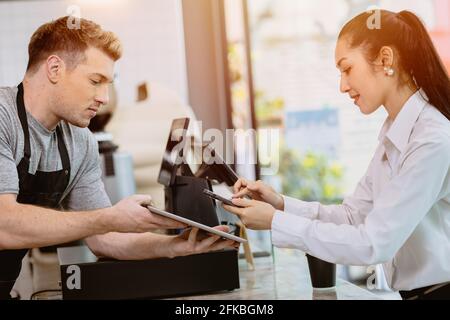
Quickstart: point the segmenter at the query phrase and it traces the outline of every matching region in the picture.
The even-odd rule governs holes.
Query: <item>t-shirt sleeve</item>
[[[19,182],[17,170],[15,161],[13,153],[13,143],[12,138],[10,125],[12,120],[11,119],[3,106],[0,103],[0,182],[0,194],[18,194],[19,190]]]
[[[84,211],[100,209],[110,207],[111,203],[104,186],[102,179],[101,180],[102,174],[98,149],[98,144],[93,135],[89,133],[88,138],[88,147],[82,171],[79,178],[70,192],[64,202],[64,209],[72,211]]]

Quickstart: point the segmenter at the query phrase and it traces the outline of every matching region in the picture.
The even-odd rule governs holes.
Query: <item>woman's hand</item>
[[[232,203],[242,208],[238,208],[233,206],[223,205],[224,209],[238,216],[246,227],[253,230],[270,230],[272,225],[272,221],[276,210],[271,204],[264,202],[254,200],[242,199],[233,199]]]
[[[279,194],[271,187],[265,184],[261,181],[251,181],[241,178],[234,184],[234,193],[233,198],[241,198],[245,196],[249,196],[253,199],[258,201],[262,201],[267,203],[278,210],[284,211],[284,201],[283,197]]]
[[[220,238],[222,237],[215,235],[211,235],[200,232],[198,228],[193,228],[186,231],[182,234],[178,236],[172,237],[168,246],[169,254],[170,257],[184,256],[209,252],[214,251],[219,251],[225,249],[239,249],[239,243],[232,240],[225,240]],[[229,232],[229,228],[226,226],[218,226],[213,228],[225,232]]]

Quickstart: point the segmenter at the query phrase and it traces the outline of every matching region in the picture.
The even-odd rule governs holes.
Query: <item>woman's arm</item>
[[[374,202],[373,209],[367,216],[363,224],[356,225],[331,223],[318,220],[313,220],[297,215],[277,211],[267,203],[242,199],[232,200],[237,205],[244,206],[241,209],[227,206],[227,210],[238,215],[245,224],[251,228],[268,229],[271,225],[272,235],[272,241],[276,247],[296,248],[330,262],[351,265],[371,265],[385,262],[391,260],[412,234],[419,224],[437,202],[450,196],[450,141],[424,143],[418,146],[413,146],[405,159],[398,175],[393,178],[385,187]]]
[[[363,223],[368,213],[373,209],[373,204],[371,182],[371,178],[367,173],[359,183],[353,194],[345,198],[342,204],[338,205],[324,205],[318,202],[308,202],[285,196],[283,196],[285,206],[283,212],[306,218],[313,220],[319,220],[323,222],[327,222],[334,223],[338,225],[345,224],[357,226]]]
[[[345,198],[342,204],[338,205],[324,205],[317,202],[308,202],[284,196],[284,212],[297,216],[314,220],[318,220],[325,222],[334,223],[338,225],[345,224],[357,226],[364,222],[368,214],[373,208],[372,176],[374,159],[372,160],[365,174],[359,182],[353,194]],[[379,150],[375,154],[376,156]]]
[[[362,224],[358,226],[327,223],[317,220],[312,220],[290,214],[276,213],[272,222],[272,240],[275,245],[281,247],[297,248],[314,255],[321,259],[336,263],[352,265],[373,265],[391,260],[403,245],[436,202],[450,194],[450,144],[448,140],[441,143],[426,143],[414,149],[406,158],[398,176],[394,177],[379,195],[374,203],[373,209]]]

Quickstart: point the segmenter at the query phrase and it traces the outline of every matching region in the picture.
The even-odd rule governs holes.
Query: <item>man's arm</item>
[[[113,258],[119,260],[140,260],[161,257],[170,257],[170,254],[167,249],[167,243],[170,237],[153,233],[137,234],[106,233],[108,234],[96,235],[85,239],[86,243],[96,256]]]
[[[170,258],[195,254],[212,251],[218,251],[227,248],[238,248],[239,244],[231,240],[221,240],[218,236],[198,237],[198,229],[195,228],[189,231],[189,235],[171,236],[149,233],[134,234],[130,233],[111,233],[93,236],[85,239],[87,244],[94,254],[100,257],[108,257],[120,260],[140,260],[165,257]],[[228,226],[219,226],[215,228],[228,233]]]
[[[102,234],[110,231],[113,225],[104,217],[108,215],[106,209],[86,212],[62,212],[30,205],[26,205],[17,203],[15,195],[10,194],[8,195],[0,195],[0,250],[7,249],[18,249],[49,246],[58,243],[63,243],[72,241],[95,234]]]
[[[68,242],[91,236],[95,234],[102,234],[110,232],[131,232],[140,233],[159,228],[179,228],[185,226],[167,218],[152,214],[144,205],[150,204],[152,197],[138,195],[127,198],[112,207],[97,210],[72,212],[62,212],[30,205],[21,204],[16,202],[16,195],[9,194],[0,196],[0,250],[42,247]]]

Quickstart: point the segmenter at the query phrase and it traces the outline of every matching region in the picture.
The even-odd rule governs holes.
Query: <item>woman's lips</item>
[[[357,95],[351,98],[355,99],[354,100],[354,104],[357,105],[358,105],[358,100],[359,102],[360,95]]]

